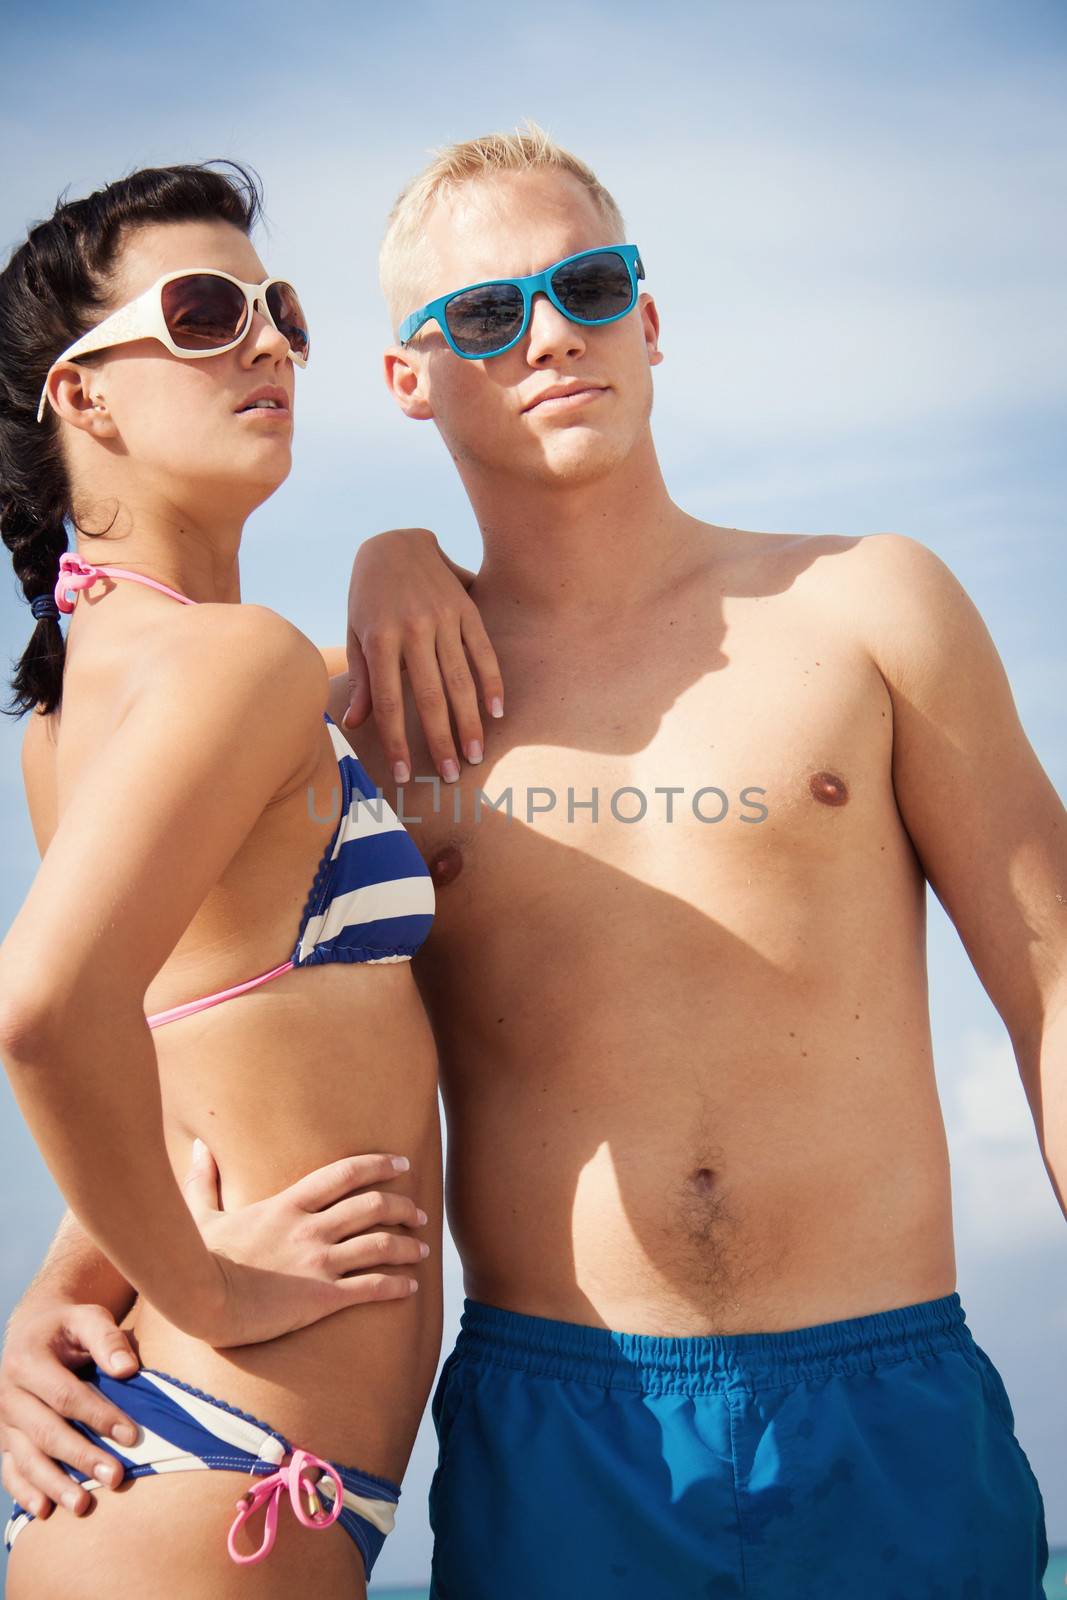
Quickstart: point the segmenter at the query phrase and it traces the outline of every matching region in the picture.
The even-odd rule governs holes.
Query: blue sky
[[[227,155],[254,164],[265,181],[269,227],[257,241],[270,270],[296,278],[314,323],[315,361],[299,378],[298,462],[289,481],[248,527],[243,564],[245,597],[277,606],[319,641],[341,640],[349,559],[361,539],[389,525],[432,525],[458,560],[478,564],[470,512],[434,430],[403,422],[385,392],[378,359],[389,330],[376,285],[376,252],[387,207],[433,147],[533,117],[589,161],[620,202],[660,306],[666,362],[656,371],[655,431],[674,498],[711,521],[769,531],[904,532],[936,549],[975,599],[1003,656],[1028,736],[1061,794],[1067,794],[1063,411],[1067,362],[1065,9],[1053,1],[885,6],[764,0],[751,4],[588,4],[491,11],[471,4],[190,4],[172,9],[106,3],[90,9],[46,0],[6,21],[8,72],[0,117],[5,166],[0,245],[6,252],[65,190],[76,196],[139,165]],[[1004,1373],[1020,1436],[1042,1485],[1052,1540],[1067,1542],[1067,1474],[1062,1353],[1067,1343],[1067,1233],[1044,1169],[1005,1031],[932,895],[929,950],[936,1061],[952,1155],[959,1289],[974,1334]],[[0,1085],[0,1184],[6,1214],[0,1272],[0,1316],[28,1277],[60,1212],[59,1198]],[[18,733],[0,728],[0,927],[11,919],[35,867],[17,771]],[[406,1482],[402,1516],[375,1573],[385,1583],[421,1577],[429,1538],[422,1509],[433,1455],[427,1427]],[[9,658],[21,649],[28,623],[12,576],[0,584],[0,639]],[[459,1266],[449,1254],[446,1340],[459,1313]]]

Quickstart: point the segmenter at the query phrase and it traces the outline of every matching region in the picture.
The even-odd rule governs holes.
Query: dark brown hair
[[[0,530],[28,603],[51,595],[59,575],[59,559],[68,546],[67,524],[73,525],[70,484],[60,445],[58,418],[49,406],[41,423],[35,421],[39,399],[49,369],[60,353],[106,315],[114,266],[131,229],[160,222],[224,220],[250,234],[263,208],[259,177],[235,162],[225,162],[228,172],[212,170],[218,163],[141,169],[75,202],[60,202],[51,218],[35,225],[0,274]],[[60,704],[65,645],[58,619],[47,615],[37,620],[29,643],[14,672],[8,713],[19,717],[34,706],[48,713]]]

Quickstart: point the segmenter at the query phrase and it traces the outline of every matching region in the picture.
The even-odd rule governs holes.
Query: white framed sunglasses
[[[288,340],[290,358],[302,367],[307,365],[310,347],[306,318],[294,288],[286,279],[268,278],[259,284],[247,283],[216,268],[193,268],[164,274],[135,299],[108,316],[59,355],[50,368],[43,387],[36,419],[40,424],[46,410],[48,379],[58,364],[90,353],[147,337],[155,338],[177,357],[195,360],[237,348],[251,328],[255,309],[259,308],[270,324]]]

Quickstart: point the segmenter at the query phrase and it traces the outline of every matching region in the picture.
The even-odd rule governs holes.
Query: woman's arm
[[[122,1465],[102,1456],[66,1419],[80,1421],[100,1435],[134,1443],[137,1431],[127,1416],[74,1374],[91,1360],[125,1378],[140,1365],[128,1336],[115,1325],[129,1308],[134,1291],[67,1212],[41,1267],[10,1318],[0,1365],[0,1480],[10,1496],[39,1516],[48,1515],[57,1503],[80,1515],[92,1506],[91,1494],[74,1483],[58,1463],[64,1462],[114,1488],[123,1480]],[[409,1197],[380,1188],[408,1168],[407,1158],[377,1154],[348,1157],[313,1171],[276,1195],[226,1213],[218,1209],[217,1167],[205,1149],[183,1180],[185,1195],[203,1233],[220,1244],[229,1258],[266,1265],[275,1271],[317,1275],[333,1259],[336,1271],[354,1272],[351,1297],[370,1303],[404,1297],[417,1289],[417,1280],[381,1269],[423,1260],[423,1247],[410,1232],[386,1232],[386,1228],[418,1229],[428,1220]]]
[[[470,662],[479,677],[484,705],[491,717],[503,716],[503,687],[498,660],[469,590],[475,576],[445,556],[431,530],[401,528],[364,540],[355,557],[350,587],[347,641],[349,701],[343,720],[346,727],[357,728],[373,710],[384,755],[397,784],[411,778],[411,758],[405,730],[401,671],[406,668],[436,771],[447,781],[458,779],[457,742],[472,765],[483,760],[483,730]],[[453,740],[448,707],[455,718],[457,741]],[[331,676],[337,671],[330,652]]]
[[[155,1051],[142,1009],[146,989],[265,807],[308,769],[325,693],[325,668],[295,629],[259,607],[203,608],[180,618],[114,733],[85,769],[53,836],[29,895],[0,951],[0,1045],[20,1107],[62,1192],[103,1254],[177,1326],[217,1344],[252,1342],[298,1327],[347,1302],[342,1282],[300,1280],[231,1263],[205,1246],[173,1175],[166,1153]],[[265,699],[276,709],[269,720],[254,715]]]

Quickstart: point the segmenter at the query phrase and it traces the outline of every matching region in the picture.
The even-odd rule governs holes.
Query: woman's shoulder
[[[43,855],[55,830],[58,812],[58,792],[56,768],[56,746],[59,718],[58,712],[46,714],[34,709],[28,715],[21,745],[21,764],[24,787],[33,830],[39,853]]]
[[[284,687],[288,697],[301,698],[306,694],[321,709],[325,708],[328,682],[326,666],[319,650],[301,630],[272,608],[254,603],[227,604],[205,603],[184,611],[173,628],[158,639],[156,659],[161,679],[169,684],[175,675],[180,683],[189,677],[201,684],[212,684],[216,693],[238,698]]]

